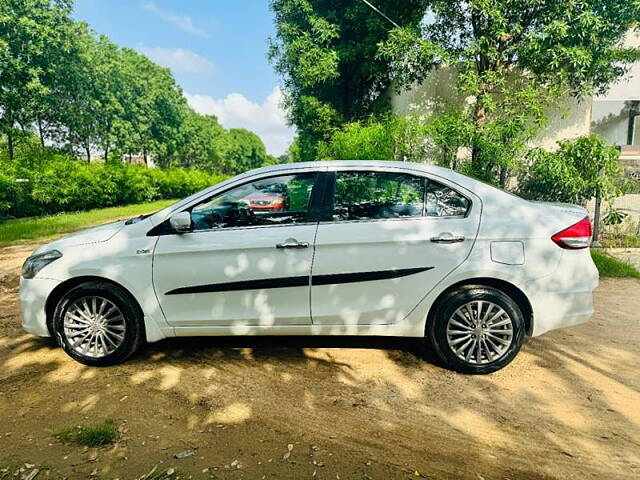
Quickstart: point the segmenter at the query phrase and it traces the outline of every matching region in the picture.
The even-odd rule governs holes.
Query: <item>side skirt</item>
[[[424,337],[424,320],[417,322],[418,318],[411,315],[398,324],[388,325],[289,325],[267,326],[245,326],[241,325],[206,327],[174,327],[175,336],[283,336],[378,336]]]

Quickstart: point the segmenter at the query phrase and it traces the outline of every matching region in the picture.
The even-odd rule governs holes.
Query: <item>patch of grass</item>
[[[71,232],[110,221],[158,211],[172,204],[176,200],[163,200],[149,203],[85,211],[32,218],[10,220],[0,223],[0,247],[36,240]]]
[[[592,257],[600,273],[600,277],[631,278],[640,278],[640,272],[632,264],[620,260],[606,253],[596,249],[592,249],[591,252]]]
[[[606,248],[640,248],[640,236],[636,235],[624,235],[620,236],[604,237],[599,240],[602,246]]]
[[[113,443],[118,439],[118,426],[114,419],[107,419],[94,425],[80,426],[73,428],[65,428],[58,431],[55,435],[63,441],[67,443],[74,443],[91,447],[95,447]]]

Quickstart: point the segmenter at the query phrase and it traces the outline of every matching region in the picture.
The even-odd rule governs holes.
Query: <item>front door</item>
[[[331,221],[320,222],[316,238],[316,248],[312,273],[311,302],[313,323],[327,325],[372,325],[391,324],[401,321],[437,283],[462,262],[469,253],[477,233],[480,215],[480,205],[471,203],[471,195],[463,195],[457,190],[443,183],[389,168],[385,171],[341,170],[328,174],[335,176]]]
[[[313,254],[313,243],[318,223],[312,218],[311,209],[316,173],[296,173],[254,180],[216,195],[188,208],[192,217],[193,231],[181,234],[169,234],[160,236],[154,251],[153,283],[164,314],[171,325],[178,327],[308,325],[310,321],[309,294],[309,280]]]

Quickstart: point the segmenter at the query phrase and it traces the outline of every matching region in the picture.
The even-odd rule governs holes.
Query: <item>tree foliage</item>
[[[361,1],[343,0],[272,0],[271,7],[275,14],[276,36],[271,42],[269,56],[284,80],[286,103],[290,122],[297,127],[301,160],[315,160],[318,142],[329,138],[334,129],[353,121],[358,121],[389,110],[389,101],[386,91],[391,82],[390,60],[376,55],[378,43],[387,40],[390,23]],[[415,25],[422,19],[428,0],[380,0],[375,3],[381,10],[389,12],[400,25]]]
[[[544,112],[550,101],[568,92],[578,97],[593,92],[604,92],[612,82],[626,73],[631,63],[640,58],[640,49],[623,47],[623,39],[629,30],[637,27],[640,16],[640,2],[625,0],[486,0],[456,1],[435,0],[430,2],[427,18],[419,28],[410,26],[394,29],[386,42],[381,42],[379,56],[390,62],[398,88],[405,88],[425,79],[435,68],[446,67],[454,68],[457,73],[457,84],[461,97],[471,99],[463,113],[470,128],[469,135],[465,134],[471,153],[470,174],[505,183],[507,170],[513,168],[512,159],[516,158],[544,120]]]
[[[75,25],[69,18],[73,2],[69,0],[3,0],[0,4],[0,106],[2,110],[0,125],[3,133],[7,135],[9,152],[13,151],[15,137],[21,134],[17,129],[23,130],[31,122],[48,95],[55,90],[55,80],[61,73],[61,67],[73,50],[73,36]]]
[[[623,170],[618,161],[619,151],[614,147],[606,146],[602,138],[596,135],[591,135],[558,142],[558,151],[551,152],[540,149],[534,149],[529,152],[530,167],[522,170],[519,183],[519,193],[526,198],[579,204],[583,205],[598,193],[604,201],[608,201],[624,193],[630,186],[628,181],[623,178]]]
[[[256,168],[270,162],[266,152],[265,147],[262,141],[256,134],[245,129],[237,128],[233,129],[229,129],[222,140],[222,149],[224,153],[225,162],[219,170],[223,173],[237,173]]]
[[[405,117],[388,114],[379,119],[370,118],[368,121],[352,122],[335,131],[330,140],[320,142],[318,146],[318,160],[393,160],[422,162],[427,160],[427,150],[425,142],[426,128],[419,118],[411,116]]]

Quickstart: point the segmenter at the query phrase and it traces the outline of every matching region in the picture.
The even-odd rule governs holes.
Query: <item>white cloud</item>
[[[260,104],[251,101],[239,93],[232,93],[221,99],[216,99],[210,96],[202,95],[194,95],[184,92],[189,104],[193,109],[202,114],[212,114],[217,116],[221,124],[226,128],[245,128],[254,132],[260,136],[264,142],[269,153],[273,155],[279,155],[285,152],[290,144],[295,134],[294,129],[286,124],[285,113],[281,107],[282,92],[278,86]]]
[[[175,26],[179,29],[191,35],[206,38],[210,35],[205,30],[194,25],[192,19],[188,16],[160,8],[153,2],[146,2],[141,6],[147,11],[152,13]]]
[[[180,48],[170,49],[155,47],[147,47],[139,44],[137,50],[148,57],[156,63],[162,66],[170,68],[175,73],[206,73],[211,72],[214,68],[214,64],[206,58],[191,51]]]

